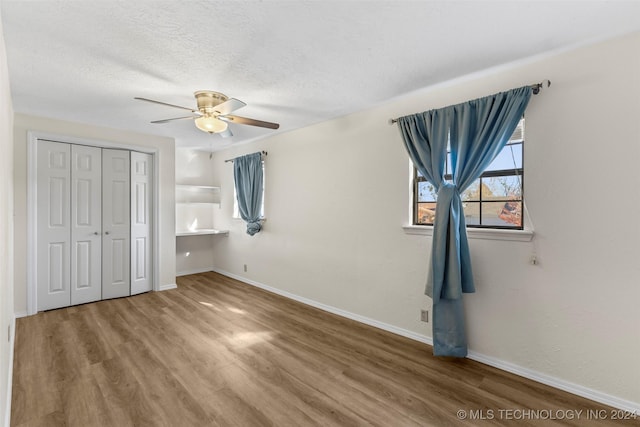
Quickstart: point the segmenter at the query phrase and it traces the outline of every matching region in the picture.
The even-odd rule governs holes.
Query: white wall
[[[15,280],[15,312],[21,314],[27,314],[27,294],[26,289],[27,267],[26,262],[27,254],[27,131],[37,131],[71,137],[156,148],[159,161],[159,241],[157,245],[160,260],[159,283],[161,287],[175,285],[175,141],[170,138],[147,135],[52,119],[16,114],[14,121],[14,181],[15,200],[14,248],[15,260],[14,264]]]
[[[533,242],[470,240],[477,293],[465,296],[470,350],[527,370],[640,406],[640,308],[640,230],[636,216],[640,208],[640,76],[640,33],[630,36],[497,69],[458,80],[391,101],[373,109],[221,152],[214,156],[216,179],[223,187],[223,211],[219,226],[231,229],[230,237],[216,241],[214,261],[219,270],[418,334],[431,336],[430,325],[419,322],[419,310],[431,306],[424,292],[431,237],[404,234],[402,227],[409,219],[409,165],[397,128],[386,123],[390,118],[453,104],[550,78],[552,87],[532,99],[526,114],[525,193],[536,232]],[[233,182],[232,166],[223,159],[264,149],[269,152],[266,162],[266,222],[263,231],[253,238],[245,234],[243,224],[230,219]],[[536,267],[529,264],[529,258],[535,251],[540,262]]]
[[[13,114],[4,40],[0,21],[0,182],[0,424],[8,426],[10,383],[11,377],[12,343],[7,340],[7,331],[9,327],[13,328],[14,313],[13,300],[14,285],[13,270],[13,170],[12,156],[13,150]]]
[[[225,239],[227,236],[217,235],[202,235],[198,236],[181,236],[176,239],[176,270],[178,275],[194,272],[210,271],[213,266],[213,239]],[[213,161],[209,158],[211,153],[187,148],[176,148],[176,184],[217,186],[220,184],[214,181],[212,165]],[[198,212],[205,212],[211,208],[209,206],[199,207]]]

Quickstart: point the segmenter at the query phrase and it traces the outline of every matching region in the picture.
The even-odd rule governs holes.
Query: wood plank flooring
[[[178,278],[178,289],[100,302],[46,312],[17,320],[11,426],[353,426],[564,425],[640,425],[640,421],[611,421],[610,408],[466,359],[456,360],[432,357],[431,347],[306,306],[214,273],[205,273]],[[457,410],[465,410],[466,419],[458,418]],[[607,420],[595,420],[595,414],[606,415]],[[525,409],[544,411],[536,414]]]

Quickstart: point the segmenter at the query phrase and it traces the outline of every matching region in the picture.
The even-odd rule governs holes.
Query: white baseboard
[[[177,284],[166,284],[164,285],[160,285],[159,290],[160,291],[164,291],[173,289],[177,289]]]
[[[16,319],[29,316],[27,315],[29,314],[25,311],[20,311],[22,312],[17,312],[15,313],[15,317]]]
[[[627,400],[604,393],[564,380],[554,377],[526,368],[488,356],[483,355],[469,350],[468,358],[497,368],[517,375],[588,399],[640,416],[640,403]]]
[[[15,327],[15,314],[12,319],[10,327],[11,333],[9,341],[9,352],[8,369],[6,389],[6,393],[5,416],[2,424],[6,427],[10,427],[11,415],[12,389],[13,366],[14,356],[14,350],[16,330]]]
[[[479,362],[514,374],[591,400],[638,415],[640,415],[640,403],[626,400],[579,385],[526,368],[469,350],[468,358]],[[405,337],[433,346],[432,337],[420,334],[363,316],[296,295],[217,268],[213,268],[210,270],[234,279],[285,297],[322,310]]]
[[[203,273],[213,271],[213,267],[206,267],[208,268],[193,269],[177,272],[176,275],[177,277],[194,274]]]

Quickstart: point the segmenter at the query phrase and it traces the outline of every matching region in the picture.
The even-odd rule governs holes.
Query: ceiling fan
[[[145,98],[141,97],[136,97],[133,99],[159,104],[190,111],[192,114],[187,116],[151,121],[154,124],[161,124],[176,120],[193,119],[197,128],[205,132],[212,134],[216,133],[223,137],[228,137],[233,135],[228,128],[228,123],[234,123],[274,129],[279,129],[279,124],[229,114],[230,113],[245,106],[245,103],[235,98],[230,98],[223,94],[215,91],[202,90],[194,93],[197,105],[197,109],[190,108]]]

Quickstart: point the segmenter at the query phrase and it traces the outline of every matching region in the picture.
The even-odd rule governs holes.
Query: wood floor
[[[429,346],[335,316],[213,273],[206,273],[178,278],[178,289],[45,312],[17,320],[11,426],[342,426],[553,425],[636,425],[640,423],[611,421],[610,408],[469,360],[434,359]],[[607,420],[595,422],[596,415],[606,415]],[[541,410],[537,413],[522,411],[528,408]],[[457,415],[461,409],[466,420]]]

